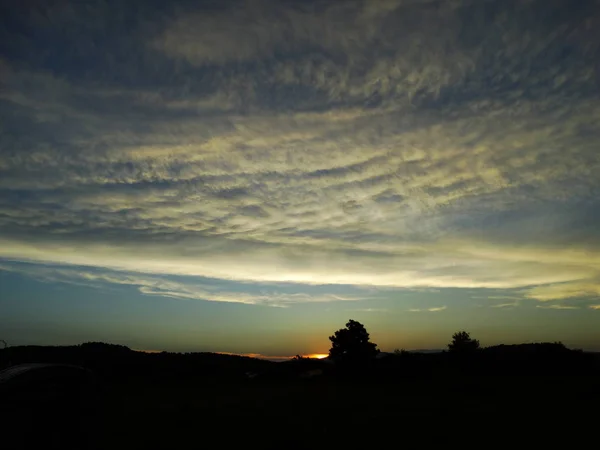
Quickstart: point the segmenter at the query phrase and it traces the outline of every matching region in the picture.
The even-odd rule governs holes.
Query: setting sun
[[[316,359],[324,359],[328,357],[328,354],[308,354],[310,355],[306,355],[306,357]]]

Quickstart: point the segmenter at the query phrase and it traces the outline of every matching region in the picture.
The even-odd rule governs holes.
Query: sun
[[[310,354],[306,356],[309,358],[318,359],[324,359],[328,357],[328,354]]]

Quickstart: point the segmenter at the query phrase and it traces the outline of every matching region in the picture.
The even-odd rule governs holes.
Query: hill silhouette
[[[0,361],[9,361],[12,365],[28,363],[58,363],[78,365],[91,370],[104,382],[116,382],[125,383],[131,381],[139,382],[143,381],[178,380],[189,378],[208,378],[212,377],[229,378],[243,378],[246,371],[258,371],[275,363],[264,360],[242,356],[207,352],[193,353],[172,353],[168,352],[150,353],[135,351],[125,346],[98,342],[89,342],[78,345],[68,346],[17,346],[0,350]]]

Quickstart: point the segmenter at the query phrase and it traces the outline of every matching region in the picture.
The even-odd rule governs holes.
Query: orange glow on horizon
[[[324,359],[328,357],[328,354],[320,354],[316,353],[318,354],[313,354],[305,355],[305,357],[317,359]]]
[[[294,356],[280,356],[266,355],[259,353],[246,353],[224,352],[216,352],[214,353],[225,355],[241,356],[259,359],[263,359],[277,361],[281,361],[290,360],[294,358]],[[326,353],[312,353],[308,354],[304,354],[300,355],[304,358],[317,359],[324,359],[330,356]],[[132,349],[133,351],[145,353],[162,353],[164,350],[144,349]]]
[[[272,360],[290,360],[294,358],[294,356],[281,356],[265,355],[258,353],[245,353],[223,352],[215,352],[218,354],[229,355],[250,357],[252,358]],[[319,359],[324,359],[328,357],[328,354],[316,353],[312,353],[310,354],[306,354],[300,355],[304,358]]]

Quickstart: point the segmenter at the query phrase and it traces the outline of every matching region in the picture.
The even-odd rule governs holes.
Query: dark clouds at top
[[[360,1],[62,2],[6,2],[0,11],[0,255],[10,259],[94,265],[106,268],[197,275],[265,282],[348,283],[416,287],[528,288],[541,284],[561,298],[566,289],[593,296],[600,292],[600,258],[596,228],[598,185],[600,6],[598,1],[480,1],[372,0]]]

